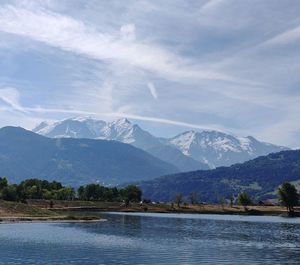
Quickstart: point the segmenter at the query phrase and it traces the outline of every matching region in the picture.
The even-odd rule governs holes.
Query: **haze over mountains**
[[[107,122],[90,118],[80,117],[67,119],[51,123],[44,122],[37,126],[33,131],[44,136],[55,138],[85,138],[109,140],[114,140],[129,144],[142,149],[164,161],[174,165],[181,171],[189,171],[203,169],[214,168],[220,166],[228,166],[236,163],[240,163],[263,155],[288,149],[288,148],[259,141],[250,136],[246,137],[239,137],[216,131],[188,131],[171,138],[159,138],[142,129],[137,125],[132,123],[126,119],[121,119],[111,122]]]

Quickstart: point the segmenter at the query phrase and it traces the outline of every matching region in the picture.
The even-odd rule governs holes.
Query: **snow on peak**
[[[120,129],[127,129],[132,127],[133,126],[130,121],[126,118],[120,118],[122,119],[118,119],[108,124],[111,126],[113,126]]]
[[[41,130],[50,125],[51,124],[47,121],[44,121],[40,123],[33,129],[33,132],[37,132]]]
[[[147,151],[156,146],[160,146],[160,150],[162,150],[161,145],[163,145],[178,149],[182,154],[200,162],[208,164],[212,168],[218,166],[226,166],[251,159],[261,155],[265,155],[272,152],[278,152],[287,148],[261,142],[250,136],[244,137],[238,137],[218,131],[207,131],[209,130],[195,131],[191,130],[182,133],[170,139],[160,139],[155,137],[148,132],[143,130],[137,125],[133,124],[126,118],[122,118],[109,122],[94,119],[89,116],[81,116],[51,123],[49,122],[44,122],[38,125],[33,131],[46,136],[54,138],[61,137],[88,138],[110,140],[114,140],[133,145]]]
[[[135,142],[134,131],[135,126],[127,119],[126,118],[123,118],[107,123],[106,124],[100,132],[99,138],[102,139],[115,140],[120,141],[126,143],[131,143],[131,144]]]
[[[171,144],[176,146],[181,150],[183,154],[188,155],[190,155],[190,147],[191,145],[194,141],[196,136],[196,132],[194,131],[187,131],[177,136],[170,140],[170,142]]]
[[[200,148],[206,149],[209,148],[216,150],[240,152],[239,143],[237,139],[230,135],[223,133],[215,131],[204,131],[198,132],[192,131],[188,131],[175,137],[170,140],[170,143],[176,146],[181,150],[184,154],[189,155],[191,154],[191,149]]]

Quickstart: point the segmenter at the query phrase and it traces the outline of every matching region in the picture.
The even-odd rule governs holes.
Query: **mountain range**
[[[0,175],[8,177],[9,181],[17,183],[25,179],[34,178],[59,181],[65,184],[76,186],[89,183],[96,182],[106,185],[110,184],[115,185],[126,182],[131,182],[149,179],[162,175],[178,172],[176,167],[163,161],[136,147],[116,141],[97,140],[91,139],[59,138],[48,138],[19,127],[5,127],[0,130]]]
[[[28,178],[36,178],[50,180],[57,180],[76,187],[82,184],[96,182],[106,185],[116,185],[126,183],[139,183],[143,190],[144,196],[152,199],[168,201],[173,200],[175,195],[181,192],[187,197],[190,192],[198,191],[200,201],[215,202],[222,196],[227,197],[245,190],[257,199],[272,198],[277,187],[284,181],[300,181],[300,151],[282,151],[259,157],[243,163],[237,163],[228,167],[218,167],[214,169],[205,169],[179,173],[182,169],[175,166],[177,158],[179,165],[182,160],[185,166],[191,161],[202,164],[195,159],[203,159],[204,154],[210,163],[229,163],[232,152],[238,159],[242,160],[246,157],[239,158],[238,155],[248,154],[247,159],[260,153],[284,149],[273,145],[260,142],[251,137],[239,138],[219,132],[198,132],[190,131],[169,139],[156,137],[125,119],[121,119],[113,122],[107,122],[90,119],[69,119],[52,125],[44,123],[35,129],[37,133],[18,127],[5,127],[0,130],[0,172],[2,176],[7,176],[11,182],[19,182]],[[169,156],[164,161],[158,157]],[[173,163],[165,162],[172,159]]]
[[[144,197],[154,200],[165,201],[174,201],[176,194],[181,193],[188,199],[191,192],[196,192],[199,201],[217,203],[223,198],[229,199],[232,196],[237,197],[238,193],[244,191],[251,195],[252,199],[256,201],[276,198],[277,190],[280,184],[286,181],[293,182],[299,189],[300,185],[300,150],[295,150],[291,151],[284,151],[263,156],[240,164],[236,164],[229,167],[221,167],[211,170],[194,171],[164,176],[156,179],[143,182],[139,184],[143,191]]]
[[[43,122],[36,127],[33,131],[42,135],[53,138],[84,138],[108,140],[114,140],[129,144],[141,149],[166,162],[175,166],[182,172],[187,171],[211,169],[221,166],[229,166],[236,163],[240,163],[257,157],[288,149],[288,148],[259,141],[253,137],[249,136],[245,137],[238,137],[217,131],[188,131],[171,138],[165,138],[157,137],[144,130],[137,125],[132,123],[125,118],[110,122],[95,119],[88,117],[80,117],[78,118],[72,118],[59,121],[53,123]]]

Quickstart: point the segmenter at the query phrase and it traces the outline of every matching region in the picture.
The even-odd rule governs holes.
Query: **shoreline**
[[[11,216],[9,217],[0,217],[0,225],[3,224],[7,224],[28,223],[94,223],[103,222],[107,221],[107,219],[101,218],[94,218],[88,219],[77,217],[74,219],[72,216],[71,218],[65,217],[52,218],[46,217],[33,217],[27,216],[25,217]]]
[[[189,204],[177,206],[177,205],[165,203],[155,204],[146,204],[132,203],[126,208],[122,203],[118,202],[84,201],[54,201],[53,207],[50,207],[49,201],[45,200],[31,200],[26,203],[10,202],[0,200],[0,224],[8,223],[33,222],[66,223],[89,223],[106,221],[95,213],[113,212],[124,213],[149,213],[182,214],[205,214],[228,215],[253,216],[271,216],[292,217],[290,218],[300,217],[300,207],[295,207],[295,212],[293,216],[289,216],[285,208],[280,206],[252,206],[244,207],[235,205],[231,206],[227,205],[199,204],[193,205]]]
[[[155,213],[166,213],[199,214],[240,215],[248,215],[271,216],[287,216],[288,214],[285,208],[280,206],[249,206],[245,208],[241,206],[225,206],[208,204],[204,205],[190,205],[178,207],[172,207],[170,204],[148,205],[131,204],[128,208],[123,206],[109,203],[97,203],[97,201],[94,205],[90,205],[86,206],[82,205],[78,206],[70,206],[60,205],[54,208],[47,208],[48,210],[53,211],[58,213],[65,212],[121,212],[128,213],[132,212]],[[300,217],[300,207],[295,207],[294,216]]]

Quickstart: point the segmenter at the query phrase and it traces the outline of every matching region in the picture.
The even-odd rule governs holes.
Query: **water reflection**
[[[0,264],[149,264],[287,264],[298,264],[300,257],[300,225],[296,223],[291,223],[275,221],[255,221],[246,219],[240,220],[229,220],[225,217],[192,217],[180,215],[171,216],[149,215],[134,215],[98,214],[109,221],[100,223],[44,224],[26,224],[0,225]]]

